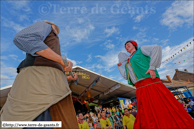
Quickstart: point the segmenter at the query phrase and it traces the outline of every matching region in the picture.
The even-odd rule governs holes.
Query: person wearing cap
[[[112,126],[110,121],[107,117],[106,119],[106,111],[104,110],[101,111],[102,117],[101,115],[100,121],[101,129],[112,129]]]
[[[17,69],[18,74],[8,95],[7,100],[0,113],[0,117],[1,121],[61,121],[62,125],[62,128],[78,128],[75,110],[73,104],[71,95],[71,91],[68,84],[68,80],[77,80],[77,74],[73,77],[64,75],[64,71],[72,71],[72,62],[68,61],[68,66],[64,65],[61,55],[60,44],[58,35],[60,31],[58,26],[48,21],[39,21],[17,33],[13,41],[16,46],[23,51],[26,52],[26,57],[20,64]]]
[[[144,128],[163,128],[167,129],[174,128],[194,128],[194,122],[188,114],[184,109],[179,103],[174,96],[162,82],[161,83],[160,77],[156,69],[160,67],[161,63],[162,53],[161,47],[157,45],[142,46],[140,49],[135,41],[130,40],[125,43],[125,47],[126,51],[130,53],[130,56],[124,53],[120,52],[118,56],[119,59],[118,68],[120,72],[124,79],[128,80],[128,84],[136,87],[137,109],[137,113],[135,122],[134,127],[135,129]]]

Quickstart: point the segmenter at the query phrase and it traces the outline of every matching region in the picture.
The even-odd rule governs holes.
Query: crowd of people
[[[134,124],[136,116],[137,111],[136,108],[130,109],[125,108],[124,110],[120,110],[119,108],[111,107],[113,108],[108,107],[110,108],[106,107],[108,108],[104,108],[93,111],[88,112],[84,114],[80,112],[77,115],[78,124],[80,129],[133,129]]]
[[[194,119],[194,101],[193,101],[188,98],[186,98],[182,100],[178,100],[183,107],[186,111],[187,112],[188,112],[190,116]]]
[[[112,107],[112,108],[109,107],[105,108],[106,107],[95,110],[92,110],[89,112],[84,113],[80,112],[77,115],[78,124],[80,129],[133,129],[136,116],[137,112],[136,107],[134,107],[131,109],[126,108],[123,110],[122,110],[119,108]],[[193,119],[194,121],[194,101],[193,101],[188,98],[186,98],[182,100],[178,100],[180,103]]]
[[[193,106],[194,102],[190,100],[180,102],[184,108],[177,101],[174,96],[161,81],[159,74],[156,68],[159,68],[161,64],[162,52],[161,46],[155,45],[141,46],[143,47],[138,48],[138,44],[132,40],[126,42],[124,46],[127,52],[130,53],[130,57],[126,53],[120,54],[119,59],[118,68],[124,79],[128,80],[128,84],[136,87],[136,92],[138,111],[136,119],[136,108],[130,110],[126,108],[122,110],[114,107],[101,109],[84,114],[80,113],[77,114],[77,119],[72,99],[71,92],[68,81],[77,81],[77,75],[71,76],[64,76],[64,72],[71,72],[72,70],[73,63],[67,60],[68,64],[66,66],[63,59],[61,56],[60,44],[58,35],[60,31],[58,26],[48,21],[40,21],[20,31],[13,40],[14,44],[20,49],[26,53],[26,57],[17,68],[17,72],[18,74],[13,84],[6,101],[0,113],[1,121],[61,121],[62,128],[73,128],[88,129],[107,129],[111,128],[116,129],[122,128],[126,129],[136,128],[134,129],[145,128],[169,128],[167,129],[176,128],[194,128],[193,121],[187,113],[187,112],[193,117]]]

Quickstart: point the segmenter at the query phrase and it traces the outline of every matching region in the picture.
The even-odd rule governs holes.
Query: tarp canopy
[[[69,82],[69,84],[74,96],[77,96],[78,98],[83,97],[83,98],[87,98],[88,94],[89,91],[90,93],[92,98],[100,100],[105,101],[112,98],[117,97],[130,98],[136,96],[136,88],[130,85],[126,84],[120,82],[104,76],[89,70],[85,68],[79,66],[75,66],[73,69],[73,73],[74,72],[78,75],[79,79],[79,81],[77,85],[76,86],[73,82]],[[121,76],[119,72],[117,76]]]

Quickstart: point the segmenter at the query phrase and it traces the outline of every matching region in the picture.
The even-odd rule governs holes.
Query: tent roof
[[[88,88],[93,85],[95,81],[99,79],[99,81],[88,91],[91,92],[91,97],[101,100],[106,100],[111,98],[118,97],[130,98],[136,96],[136,88],[130,85],[126,84],[120,82],[104,76],[89,70],[85,68],[79,66],[75,66],[72,71],[76,73],[78,73],[79,81],[77,85],[76,86],[73,82],[69,82],[70,87],[73,92],[77,96],[78,96]],[[120,87],[119,88],[108,93],[109,94],[104,94],[104,92],[108,91],[108,90],[116,85],[120,85]],[[88,78],[90,79],[85,79],[84,76],[90,77]],[[87,93],[86,92],[83,96],[87,97]],[[85,74],[86,75],[81,75],[81,74]]]

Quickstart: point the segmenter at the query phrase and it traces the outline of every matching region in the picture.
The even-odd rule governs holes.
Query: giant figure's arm
[[[33,56],[41,56],[51,60],[59,63],[64,67],[65,71],[71,71],[72,69],[72,65],[67,67],[66,68],[63,62],[62,57],[56,53],[52,50],[43,42],[47,36],[48,36],[52,29],[51,25],[44,22],[38,22],[22,30],[18,33],[16,35],[13,41],[16,46],[20,49],[27,53],[31,54]]]
[[[120,72],[120,73],[123,77],[123,78],[127,80],[127,78],[125,68],[125,64],[127,63],[128,55],[126,53],[120,52],[118,55],[118,59],[121,64],[122,65],[118,66],[118,68]]]
[[[120,72],[120,73],[126,81],[127,79],[126,72],[120,65],[118,68]]]
[[[38,22],[24,29],[17,33],[13,41],[16,46],[23,51],[32,55],[33,56],[40,56],[35,53],[42,50],[43,50],[49,47],[43,42],[47,36],[48,36],[51,31],[51,25],[44,22]]]
[[[157,68],[159,68],[161,64],[162,55],[162,51],[161,46],[153,45],[149,45],[151,46],[142,46],[141,49],[142,53],[147,56],[150,56],[151,58],[150,62],[150,66],[149,69],[154,70]]]
[[[46,48],[46,49],[36,52],[36,54],[51,60],[59,63],[64,67],[64,70],[66,68],[64,63],[63,62],[62,57],[49,48]],[[71,71],[72,69],[71,68],[73,67],[71,67],[66,70],[64,71]]]

